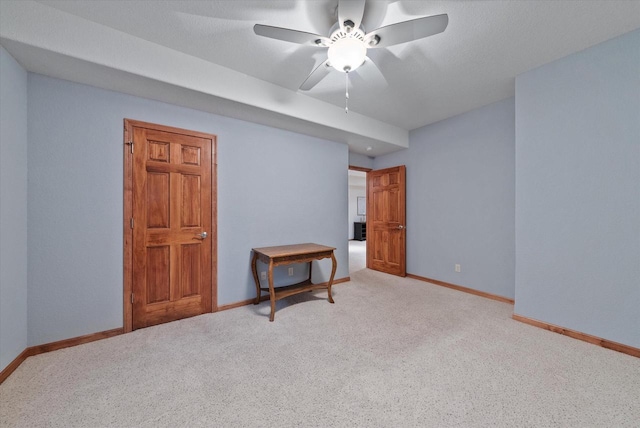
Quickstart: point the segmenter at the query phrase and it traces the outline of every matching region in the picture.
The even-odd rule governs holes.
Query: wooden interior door
[[[215,136],[138,122],[128,121],[132,154],[131,225],[132,231],[131,278],[132,329],[144,327],[210,312],[214,306],[212,301],[213,295],[212,269],[214,253],[215,231],[213,227],[213,177],[212,170],[214,166]]]
[[[406,192],[405,165],[381,170],[369,171],[367,175],[367,268],[401,276],[406,276],[406,255],[405,251],[406,233],[406,209],[405,204]]]

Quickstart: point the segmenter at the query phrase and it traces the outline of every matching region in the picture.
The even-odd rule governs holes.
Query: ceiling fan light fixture
[[[362,23],[368,13],[365,13],[366,4],[375,0],[337,0],[337,21],[329,30],[329,35],[325,36],[292,29],[259,24],[255,24],[253,28],[256,35],[294,43],[328,48],[327,58],[310,73],[300,87],[300,90],[308,91],[328,75],[332,69],[345,73],[346,99],[348,100],[349,75],[351,71],[356,70],[366,62],[366,67],[360,72],[365,80],[369,79],[378,84],[388,84],[376,64],[366,55],[369,48],[384,48],[409,42],[442,33],[448,25],[448,15],[444,14],[422,17],[384,26],[367,33]]]
[[[349,72],[355,70],[365,62],[367,48],[363,42],[364,41],[354,38],[348,37],[334,41],[328,49],[328,56],[330,64],[337,70],[343,72]]]

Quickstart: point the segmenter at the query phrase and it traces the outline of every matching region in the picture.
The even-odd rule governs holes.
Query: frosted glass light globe
[[[332,43],[328,50],[328,59],[332,67],[341,72],[352,71],[358,68],[365,60],[367,49],[363,41],[353,38],[343,38]]]

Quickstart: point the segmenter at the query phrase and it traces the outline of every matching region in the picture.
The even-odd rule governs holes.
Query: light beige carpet
[[[328,304],[323,292],[307,293],[280,302],[274,323],[268,323],[268,302],[149,328],[113,338],[29,358],[0,386],[0,424],[4,427],[198,427],[638,427],[640,423],[640,359],[542,330],[511,320],[512,306],[410,279],[397,278],[365,269],[352,274],[352,281],[335,286],[335,305]]]

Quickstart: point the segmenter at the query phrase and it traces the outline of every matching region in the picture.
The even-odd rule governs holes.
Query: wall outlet
[[[461,272],[461,265],[459,264],[455,264],[455,272]]]
[[[293,276],[294,272],[294,268],[293,267],[289,267],[288,270],[288,274],[289,276]]]
[[[265,271],[261,272],[260,276],[261,280],[266,280],[267,278],[267,273],[268,272]]]

